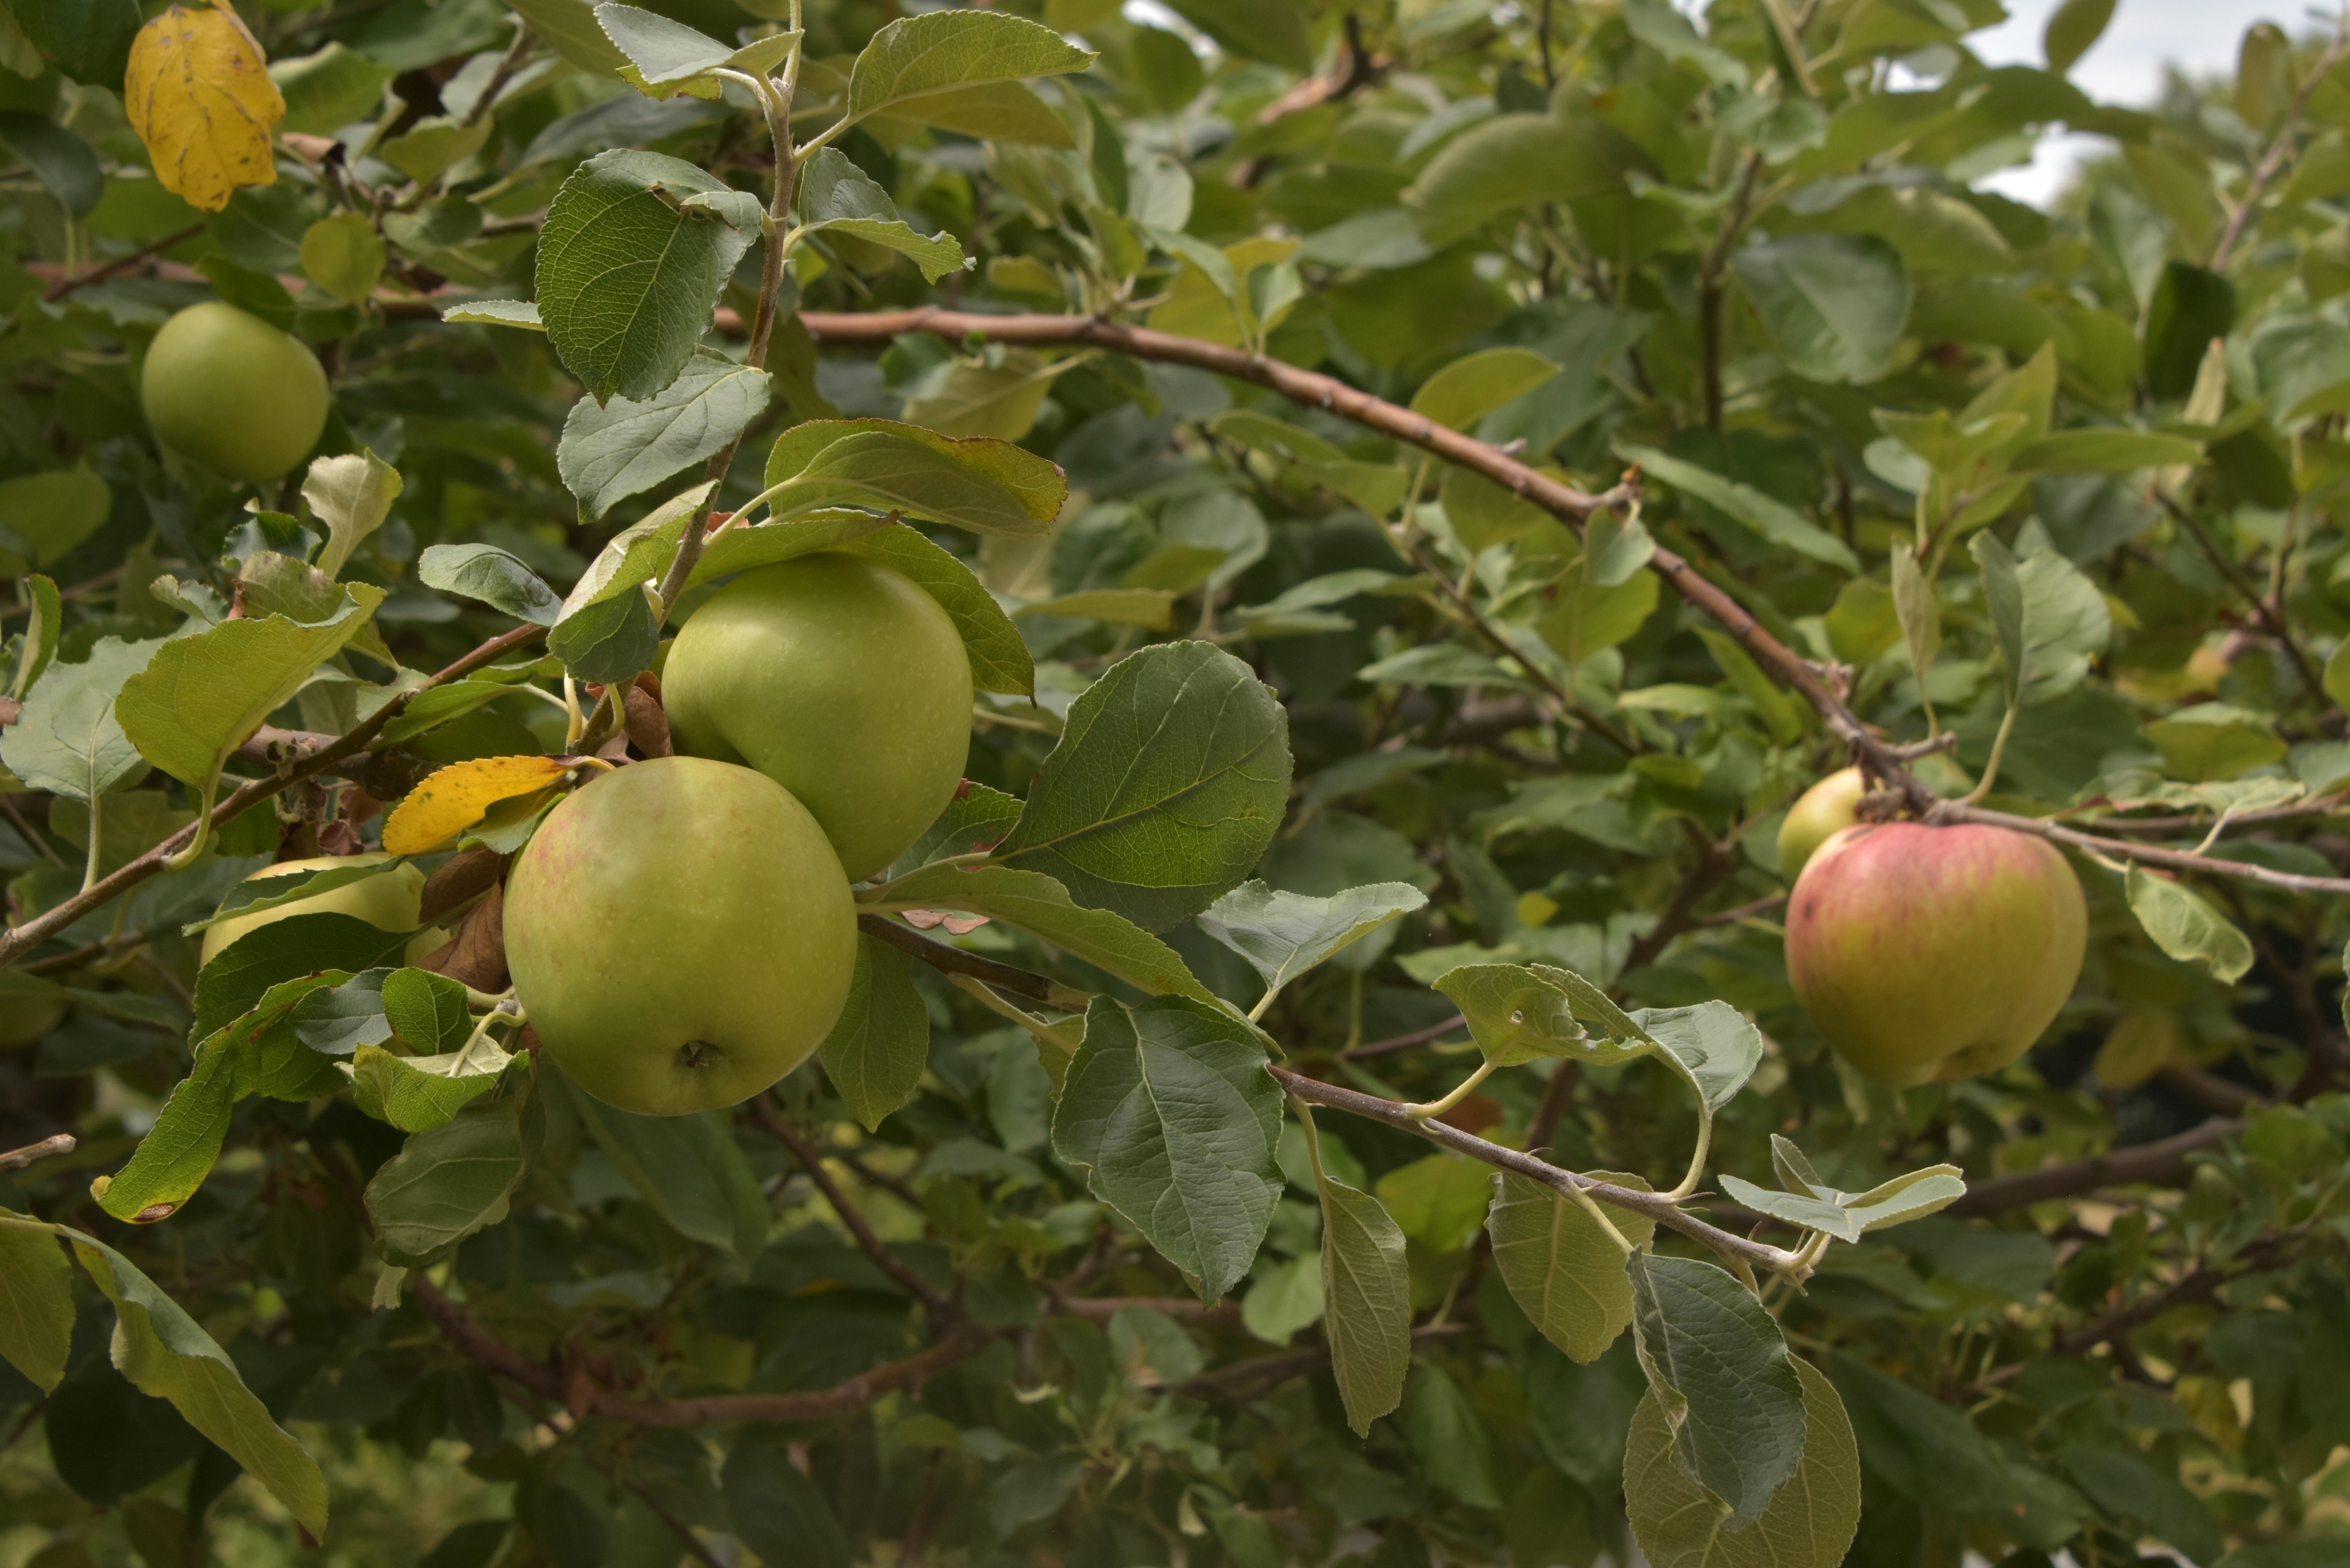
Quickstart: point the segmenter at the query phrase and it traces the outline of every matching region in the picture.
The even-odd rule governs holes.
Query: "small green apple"
[[[973,688],[968,658],[954,624],[933,598],[900,574],[860,556],[826,551],[747,572],[712,596],[683,624],[662,670],[662,697],[679,753],[750,765],[783,784],[824,827],[849,879],[861,880],[882,871],[933,823],[953,797],[967,757]]]
[[[846,1002],[858,940],[854,900],[837,857],[817,824],[789,793],[759,772],[707,758],[672,757],[638,763],[593,780],[555,808],[523,851],[506,887],[503,934],[515,992],[547,1055],[583,1090],[623,1111],[675,1116],[737,1104],[764,1090],[810,1056],[826,1037]]]
[[[2049,1025],[2071,993],[2085,953],[2086,908],[2079,882],[2061,853],[2042,838],[1999,827],[1893,822],[1845,828],[1814,851],[1791,895],[1784,945],[1790,980],[1808,1016],[1831,1045],[1868,1077],[1896,1088],[1962,1078],[2000,1067],[2022,1055]]]
[[[1782,876],[1793,884],[1814,852],[1831,835],[1856,823],[1857,804],[1867,788],[1859,768],[1853,765],[1831,774],[1810,787],[1789,810],[1779,830],[1777,842]]]
[[[150,426],[161,442],[232,479],[260,482],[283,475],[311,452],[325,428],[330,399],[328,379],[316,356],[299,339],[245,312],[216,300],[193,306],[176,314],[159,330],[148,351],[141,374],[141,400]]]
[[[234,917],[204,929],[199,963],[205,964],[244,935],[265,926],[298,915],[338,913],[355,917],[390,933],[416,929],[425,875],[412,864],[403,863],[390,871],[335,888],[312,897],[254,914]],[[390,863],[395,857],[379,853],[359,856],[315,857],[270,865],[245,879],[247,883],[302,877],[330,869]]]

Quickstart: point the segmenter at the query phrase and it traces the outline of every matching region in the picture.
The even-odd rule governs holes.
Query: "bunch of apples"
[[[2003,1066],[2029,1050],[2069,998],[2086,950],[2086,909],[2080,884],[2062,854],[2044,839],[1996,826],[1860,821],[1859,806],[1866,786],[1859,767],[1848,767],[1813,785],[1790,810],[1778,836],[1782,871],[1794,881],[1784,931],[1789,979],[1806,1013],[1830,1045],[1867,1077],[1897,1089],[1969,1077]]]
[[[622,1110],[665,1116],[730,1106],[760,1093],[805,1061],[827,1038],[848,998],[858,935],[851,883],[882,873],[935,821],[955,794],[966,761],[973,684],[958,629],[935,599],[900,574],[859,556],[827,551],[743,573],[702,603],[682,625],[664,667],[662,691],[677,754],[634,763],[598,775],[556,805],[519,855],[504,888],[504,939],[515,996],[548,1055],[579,1088]],[[408,867],[209,929],[205,961],[256,925],[296,913],[341,912],[396,931],[417,926],[422,874]],[[275,865],[261,875],[287,876],[349,860]]]

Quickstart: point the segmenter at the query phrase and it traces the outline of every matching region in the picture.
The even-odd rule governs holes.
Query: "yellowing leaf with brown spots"
[[[257,42],[226,0],[192,8],[174,3],[139,30],[129,55],[124,103],[130,123],[148,149],[160,183],[203,211],[219,212],[237,188],[276,182],[271,135],[287,110]]]
[[[383,836],[385,849],[399,855],[421,854],[436,848],[481,820],[495,802],[543,789],[565,774],[567,764],[559,759],[537,756],[509,756],[467,760],[435,771],[400,802],[387,819]]]

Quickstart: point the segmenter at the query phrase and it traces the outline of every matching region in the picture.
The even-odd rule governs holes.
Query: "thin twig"
[[[1432,1043],[1466,1027],[1465,1016],[1456,1012],[1441,1023],[1426,1028],[1345,1049],[1338,1054],[1344,1059],[1356,1060],[1390,1054]]]
[[[41,1159],[70,1153],[77,1146],[77,1137],[68,1134],[57,1134],[38,1142],[0,1154],[0,1171],[25,1168]]]
[[[786,1122],[765,1095],[759,1095],[746,1103],[746,1107],[758,1123],[789,1150],[851,1234],[858,1247],[897,1283],[921,1303],[937,1318],[953,1314],[956,1303],[893,1252],[846,1196],[824,1167],[821,1152]]]
[[[2241,200],[2232,208],[2208,265],[2212,272],[2222,271],[2266,189],[2283,167],[2293,149],[2293,132],[2316,88],[2344,57],[2345,46],[2350,46],[2350,32],[2337,29],[2337,35],[2297,91],[2260,164],[2254,169]]]
[[[511,649],[544,635],[545,628],[527,624],[483,643],[412,690],[399,695],[370,717],[330,744],[269,778],[248,782],[215,806],[206,824],[190,825],[104,877],[90,888],[0,936],[0,967],[5,967],[25,951],[164,869],[165,861],[192,840],[200,826],[207,831],[221,826],[249,807],[305,779],[333,771],[337,763],[360,751],[419,694],[458,679]]]
[[[205,234],[205,226],[199,224],[174,233],[126,254],[69,276],[61,276],[43,293],[44,302],[55,303],[81,288],[108,279],[130,270],[161,253]]]
[[[1812,1270],[1797,1254],[1725,1231],[1690,1213],[1661,1194],[1622,1188],[1548,1164],[1534,1156],[1485,1140],[1439,1121],[1414,1117],[1404,1105],[1276,1067],[1270,1069],[1284,1089],[1298,1098],[1378,1121],[1568,1195],[1579,1191],[1603,1203],[1641,1214],[1689,1236],[1736,1262],[1788,1275],[1800,1282]]]
[[[2282,649],[2301,681],[2323,712],[2332,709],[2332,700],[2324,689],[2321,673],[2294,639],[2275,604],[2243,573],[2240,566],[2223,551],[2190,510],[2158,488],[2156,496],[2164,509],[2186,530],[2210,563],[2245,600],[2274,642]]]
[[[2187,1169],[2188,1155],[2215,1147],[2241,1131],[2245,1124],[2239,1118],[2215,1118],[2166,1139],[1975,1184],[1945,1212],[1960,1217],[1995,1213],[2046,1200],[2075,1197],[2109,1187],[2174,1181]]]
[[[1066,1012],[1083,1012],[1089,1000],[1088,994],[1032,972],[922,937],[910,928],[879,914],[859,914],[859,931],[909,954],[942,973],[969,975],[1004,992]]]

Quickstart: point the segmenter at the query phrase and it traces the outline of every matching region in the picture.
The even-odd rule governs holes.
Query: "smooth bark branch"
[[[1300,1099],[1370,1118],[1415,1134],[1443,1147],[1570,1195],[1580,1192],[1611,1206],[1643,1214],[1708,1246],[1724,1257],[1752,1267],[1784,1274],[1800,1283],[1813,1270],[1796,1253],[1731,1233],[1691,1214],[1660,1194],[1622,1188],[1556,1167],[1531,1155],[1491,1142],[1432,1118],[1415,1118],[1402,1104],[1273,1066],[1270,1071],[1285,1090]]]
[[[77,1146],[77,1139],[70,1134],[57,1134],[36,1143],[0,1154],[0,1170],[10,1170],[26,1167],[41,1159],[71,1152]]]
[[[213,808],[208,828],[217,828],[253,805],[305,779],[335,771],[338,763],[364,749],[418,694],[458,679],[517,647],[544,635],[545,628],[527,624],[483,643],[440,671],[413,691],[395,698],[357,727],[305,757],[289,763],[273,777],[247,782]],[[192,842],[197,825],[191,825],[114,871],[82,892],[0,936],[0,967],[5,967],[24,952],[162,870],[167,858]]]
[[[2188,1155],[2216,1146],[2241,1131],[2245,1124],[2241,1118],[2220,1116],[2168,1138],[1976,1184],[1945,1211],[1958,1217],[1989,1214],[2043,1201],[2080,1196],[2106,1187],[2175,1181],[2186,1170]]]
[[[957,1326],[930,1348],[904,1359],[882,1364],[825,1389],[774,1395],[744,1394],[672,1399],[624,1397],[588,1385],[582,1407],[571,1378],[554,1366],[529,1358],[483,1327],[423,1276],[411,1274],[406,1286],[449,1343],[484,1369],[580,1414],[597,1414],[646,1427],[686,1427],[731,1422],[815,1422],[854,1413],[888,1393],[920,1384],[971,1357],[995,1342],[994,1332],[966,1323]]]

